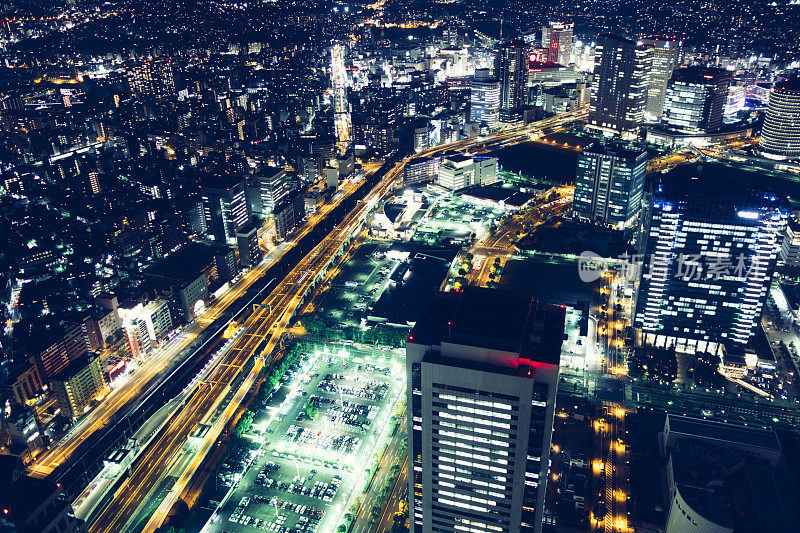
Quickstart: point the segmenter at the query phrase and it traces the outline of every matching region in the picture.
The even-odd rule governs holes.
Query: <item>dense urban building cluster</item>
[[[0,530],[25,532],[211,531],[536,533],[557,531],[776,533],[796,531],[795,501],[800,494],[800,191],[800,2],[725,3],[715,0],[578,2],[338,1],[54,0],[0,5]]]

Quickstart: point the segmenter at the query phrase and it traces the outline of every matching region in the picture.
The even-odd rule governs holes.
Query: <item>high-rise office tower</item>
[[[520,533],[541,532],[561,348],[566,313],[563,307],[538,303],[531,299],[470,286],[462,292],[438,293],[426,313],[415,325],[405,344],[408,382],[407,417],[411,428],[408,449],[410,530],[414,533],[469,531],[477,532]]]
[[[160,58],[155,59],[149,59],[128,69],[127,74],[128,82],[131,93],[135,96],[153,98],[161,98],[174,94],[175,88],[173,77],[173,72],[171,63],[168,59]]]
[[[250,212],[247,200],[246,187],[244,179],[217,177],[219,178],[201,186],[201,195],[203,206],[203,213],[206,236],[217,242],[232,244],[236,244],[236,232],[246,225],[250,217]]]
[[[648,122],[657,122],[662,115],[666,93],[668,83],[674,70],[679,63],[683,52],[682,41],[674,38],[643,38],[642,43],[647,48],[648,56],[648,65],[649,69],[648,76],[645,117]]]
[[[499,124],[500,88],[499,79],[491,77],[489,69],[476,69],[474,77],[470,84],[470,121],[482,124],[486,124],[490,130],[498,129]]]
[[[658,175],[643,206],[643,257],[642,278],[638,288],[634,321],[637,342],[642,344],[716,352],[722,344],[728,349],[746,344],[755,333],[774,270],[787,215],[781,204],[761,191],[745,189],[732,184],[727,177],[697,175],[688,167],[679,174]]]
[[[571,56],[574,24],[570,23],[556,22],[550,22],[548,27],[543,30],[543,37],[547,35],[547,41],[546,46],[548,50],[548,54],[547,61],[567,66],[571,63]]]
[[[722,127],[724,110],[732,77],[731,71],[718,68],[691,67],[675,70],[669,81],[661,122],[666,128],[686,134],[702,134],[716,132]]]
[[[291,191],[285,170],[283,168],[267,166],[258,171],[255,177],[256,185],[256,189],[252,203],[253,211],[261,214],[265,216],[272,212],[275,206],[285,200]]]
[[[596,143],[585,148],[579,156],[577,166],[573,207],[574,215],[580,219],[620,229],[630,227],[637,218],[641,204],[647,164],[647,155],[646,151],[615,143]]]
[[[528,60],[525,43],[520,40],[501,42],[495,49],[494,68],[494,76],[500,80],[500,94],[499,121],[504,124],[517,124],[522,122],[528,71]]]
[[[646,101],[647,79],[647,51],[644,46],[628,38],[608,33],[598,35],[595,53],[595,65],[589,114],[589,124],[594,127],[619,133],[636,131],[643,122]]]
[[[759,147],[762,154],[766,157],[779,160],[800,159],[800,78],[777,83],[771,91],[767,111],[762,129]]]

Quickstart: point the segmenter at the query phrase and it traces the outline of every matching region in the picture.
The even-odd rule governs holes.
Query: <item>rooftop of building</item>
[[[70,379],[79,373],[89,365],[91,361],[97,359],[98,355],[92,352],[88,351],[72,361],[58,373],[52,376],[51,380],[55,382],[62,382]]]
[[[726,69],[720,68],[696,66],[691,66],[674,70],[671,81],[679,81],[687,83],[715,83],[720,80],[726,78],[730,80],[732,76],[733,72]]]
[[[443,159],[443,164],[446,162],[450,162],[460,166],[467,163],[471,163],[473,160],[472,158],[463,154],[454,154],[450,155]]]
[[[243,225],[236,233],[238,235],[247,235],[258,229],[259,225],[253,217],[248,222]]]
[[[213,174],[206,174],[200,177],[198,181],[202,190],[209,191],[224,191],[232,189],[238,186],[244,186],[245,184],[246,178],[238,174],[226,173],[217,173]]]
[[[184,281],[195,278],[213,262],[214,255],[231,252],[231,248],[227,245],[210,243],[190,242],[147,269],[146,273],[158,277]]]
[[[775,85],[775,91],[800,91],[800,78],[795,78],[793,79],[787,80],[780,82]]]
[[[716,203],[727,203],[736,211],[766,207],[780,207],[787,203],[780,197],[792,194],[786,184],[761,173],[754,174],[727,165],[711,162],[682,165],[665,174],[651,174],[648,178],[658,198],[670,199],[675,198],[688,199],[692,203],[697,204],[710,200]]]
[[[18,524],[23,522],[37,511],[53,494],[57,489],[56,484],[51,481],[31,477],[23,475],[9,484],[0,483],[0,503],[7,514],[4,518]]]
[[[629,159],[641,158],[646,159],[647,155],[646,151],[636,147],[620,142],[596,142],[584,148],[583,153],[595,154],[613,157],[619,157]]]
[[[773,464],[766,464],[758,456],[752,457],[739,451],[730,444],[739,443],[757,446],[780,447],[776,433],[752,428],[741,428],[711,421],[692,419],[677,421],[686,418],[668,415],[672,423],[688,424],[692,433],[710,433],[712,438],[687,437],[679,439],[669,453],[674,482],[683,499],[695,513],[722,526],[738,531],[753,533],[766,533],[794,530],[791,524],[794,519],[792,507],[797,498],[798,488],[797,481],[783,458]],[[734,427],[738,435],[731,435],[724,429],[720,430],[720,426]],[[722,440],[713,438],[720,431],[724,434]],[[772,435],[765,442],[761,442],[766,434]],[[741,430],[751,435],[742,438]],[[688,517],[690,509],[685,509]]]
[[[550,61],[529,61],[529,69],[534,71],[539,70],[557,70],[566,68],[565,66],[559,63]]]
[[[740,426],[719,422],[674,415],[668,415],[669,433],[683,435],[689,438],[693,437],[721,443],[738,444],[761,448],[774,451],[781,451],[781,445],[774,431],[752,427]]]
[[[630,44],[634,44],[637,42],[632,39],[628,37],[618,34],[611,32],[605,32],[598,34],[598,39],[602,37],[603,38],[607,38],[618,41]]]
[[[540,303],[530,297],[489,289],[469,286],[462,291],[436,293],[428,309],[417,322],[409,337],[409,342],[426,345],[437,345],[445,342],[516,353],[519,358],[550,365],[559,365],[565,322],[565,307]]]
[[[478,185],[467,188],[461,194],[467,196],[479,199],[495,202],[514,207],[521,207],[535,198],[535,194],[522,192],[515,188],[511,187],[504,187],[502,183],[497,183],[488,185]]]
[[[781,284],[780,287],[783,294],[786,299],[790,309],[795,310],[800,308],[800,289],[797,285],[787,284]]]

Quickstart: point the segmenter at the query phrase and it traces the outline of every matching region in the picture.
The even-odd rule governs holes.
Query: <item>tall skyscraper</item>
[[[217,242],[232,244],[236,244],[236,234],[248,221],[250,217],[250,212],[247,200],[246,188],[244,179],[218,177],[217,179],[201,186],[201,194],[206,232],[206,236]]]
[[[286,199],[290,192],[290,189],[285,170],[282,168],[269,166],[260,169],[255,176],[256,186],[255,197],[251,203],[253,211],[265,216],[272,212],[275,206]]]
[[[408,381],[407,418],[411,426],[408,463],[410,530],[415,533],[466,531],[521,533],[541,532],[561,347],[564,332],[565,314],[564,307],[542,304],[527,298],[469,286],[462,292],[438,293],[426,313],[415,325],[405,344]]]
[[[585,148],[579,156],[577,166],[573,210],[576,218],[620,229],[631,226],[636,219],[640,209],[647,165],[647,155],[646,151],[615,143],[596,143]]]
[[[347,149],[350,144],[352,133],[352,124],[347,93],[347,84],[348,78],[345,66],[345,59],[347,51],[346,46],[341,43],[335,43],[331,48],[331,82],[334,94],[333,95],[335,125],[335,129],[337,141],[337,146],[339,154],[343,154]]]
[[[631,39],[610,33],[603,33],[598,36],[595,57],[594,81],[592,88],[589,116],[589,124],[595,127],[620,133],[636,131],[643,122],[646,101],[647,79],[647,51],[644,46]]]
[[[800,78],[776,84],[771,91],[766,115],[759,143],[759,149],[764,156],[773,159],[785,160],[792,159],[800,159]]]
[[[722,344],[728,349],[746,344],[755,333],[774,270],[787,213],[778,201],[760,191],[743,189],[732,184],[728,178],[696,177],[688,166],[679,176],[674,172],[654,180],[652,195],[648,195],[644,208],[643,271],[638,291],[634,321],[637,342],[642,344],[716,352]]]
[[[718,68],[691,67],[675,70],[668,84],[661,124],[666,128],[686,134],[702,134],[716,132],[722,127],[724,110],[732,77],[731,71]]]
[[[561,22],[551,22],[543,31],[543,37],[547,35],[547,41],[546,46],[548,50],[548,54],[547,61],[567,66],[571,63],[571,58],[574,24]]]
[[[674,38],[643,38],[642,43],[647,48],[648,56],[648,78],[646,102],[645,117],[648,122],[657,122],[662,115],[668,83],[674,70],[679,63],[683,50],[682,41]]]
[[[525,43],[519,40],[502,42],[495,48],[494,69],[494,76],[500,80],[500,94],[499,121],[504,124],[517,124],[522,122],[528,71],[528,60]]]
[[[499,125],[500,89],[500,83],[498,79],[491,77],[489,69],[476,69],[474,77],[471,81],[470,86],[470,121],[485,125],[491,130],[497,129]]]
[[[171,62],[168,59],[160,58],[149,59],[128,69],[127,74],[129,89],[134,96],[141,97],[153,98],[157,99],[171,95],[175,92],[175,87]]]

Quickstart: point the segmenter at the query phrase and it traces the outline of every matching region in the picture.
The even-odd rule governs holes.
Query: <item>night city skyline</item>
[[[800,0],[563,1],[5,0],[0,6],[0,529],[10,533],[681,533],[789,533],[800,531],[800,39]]]

